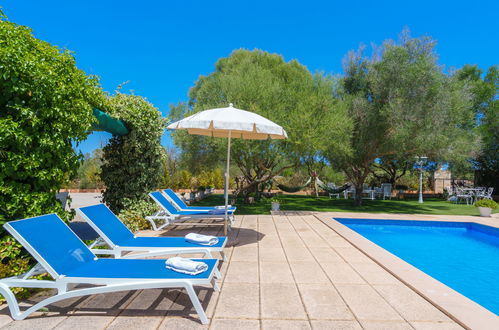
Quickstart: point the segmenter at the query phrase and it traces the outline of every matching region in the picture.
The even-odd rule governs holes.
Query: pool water
[[[363,219],[334,219],[353,230],[436,279],[493,312],[499,316],[499,229],[474,223],[452,222],[417,221]]]

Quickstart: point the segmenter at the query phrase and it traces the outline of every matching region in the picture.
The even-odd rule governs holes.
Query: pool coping
[[[465,328],[476,329],[499,329],[499,317],[490,311],[468,298],[413,266],[337,221],[333,218],[359,218],[368,219],[365,214],[358,214],[354,216],[337,213],[326,216],[325,215],[317,216],[317,218],[344,238],[383,268],[423,297],[449,317]],[[368,217],[389,220],[424,221],[429,219],[419,218],[415,214],[409,220],[406,215],[399,218],[393,214],[387,217],[380,214],[369,214]],[[498,228],[497,225],[490,225],[489,221],[481,221],[468,217],[456,220],[454,216],[448,216],[454,220],[442,219],[432,217],[431,221],[454,222],[473,222]]]

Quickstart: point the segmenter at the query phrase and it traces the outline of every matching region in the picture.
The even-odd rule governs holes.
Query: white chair
[[[387,198],[391,199],[392,195],[392,184],[388,183],[382,183],[381,186],[383,199],[384,201],[386,197]]]

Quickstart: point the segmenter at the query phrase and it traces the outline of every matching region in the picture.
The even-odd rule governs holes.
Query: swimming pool
[[[436,279],[486,308],[499,316],[499,229],[474,223],[458,222],[419,221],[334,218],[339,222],[353,230]]]

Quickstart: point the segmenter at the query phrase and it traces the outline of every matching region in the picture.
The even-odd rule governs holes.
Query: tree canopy
[[[430,37],[411,38],[404,34],[399,44],[387,40],[380,48],[375,50],[371,58],[364,56],[364,49],[348,54],[344,63],[345,75],[343,79],[343,90],[341,96],[347,107],[349,115],[353,122],[353,129],[350,141],[351,153],[330,153],[328,158],[333,166],[337,166],[343,170],[357,189],[356,203],[361,204],[360,194],[364,182],[375,160],[382,157],[412,158],[416,155],[425,155],[439,160],[456,150],[466,155],[474,139],[469,127],[473,120],[473,114],[470,110],[470,95],[456,76],[446,75],[438,64],[434,49],[435,43]]]
[[[247,183],[244,190],[248,191],[258,189],[259,184],[267,181],[280,173],[287,168],[294,167],[305,159],[315,159],[324,148],[327,140],[329,149],[341,150],[349,129],[346,109],[337,106],[337,101],[332,97],[336,81],[331,77],[318,74],[313,75],[302,65],[295,60],[287,62],[281,56],[257,50],[236,50],[229,57],[218,60],[215,66],[215,71],[207,76],[201,76],[190,91],[188,104],[180,105],[172,109],[172,119],[177,119],[205,109],[223,107],[233,102],[236,107],[257,113],[283,126],[289,134],[289,140],[250,141],[246,140],[234,140],[232,158]],[[174,137],[175,142],[189,159],[211,159],[216,162],[224,158],[226,141],[219,139],[195,136],[191,136],[179,131]]]

